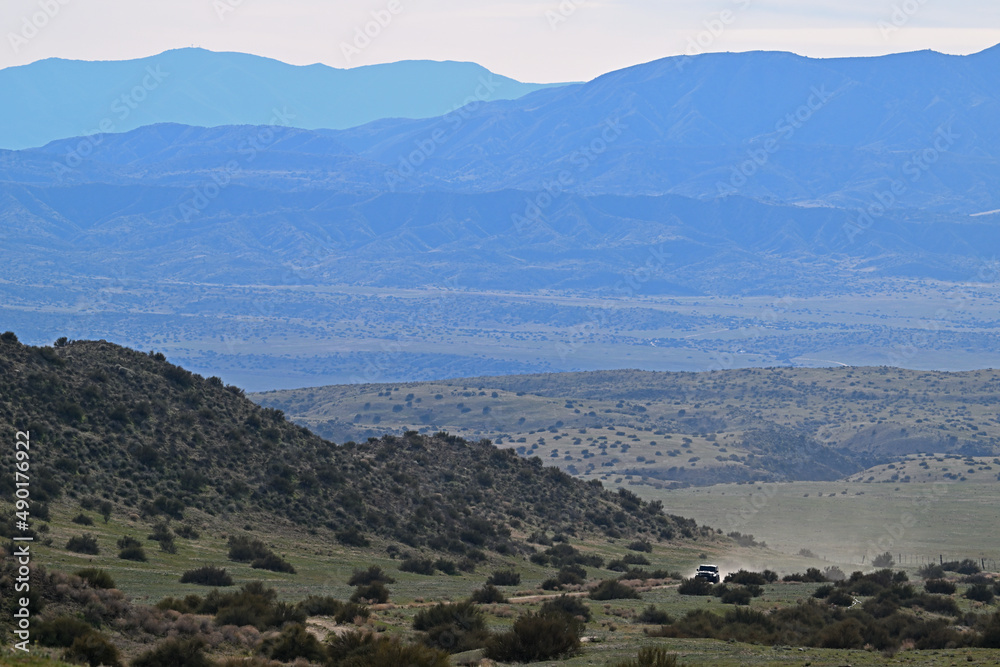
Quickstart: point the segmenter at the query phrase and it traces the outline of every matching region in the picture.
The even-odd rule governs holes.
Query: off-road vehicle
[[[719,568],[715,565],[708,564],[700,565],[695,575],[695,579],[700,579],[716,584],[720,582]]]

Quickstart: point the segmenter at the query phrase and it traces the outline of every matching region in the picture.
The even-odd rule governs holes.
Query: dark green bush
[[[677,655],[668,653],[665,649],[657,647],[647,647],[640,650],[635,659],[621,661],[613,664],[612,667],[678,667]]]
[[[434,568],[449,576],[454,576],[458,574],[458,569],[454,561],[442,558],[435,561],[434,564]]]
[[[654,625],[667,625],[673,622],[672,617],[665,611],[659,609],[651,604],[640,613],[636,618],[638,623]]]
[[[74,616],[63,615],[51,619],[37,621],[32,628],[32,636],[40,645],[50,647],[70,647],[75,639],[93,631],[92,625]]]
[[[730,583],[742,585],[765,585],[768,581],[764,574],[741,569],[736,572],[728,574],[724,579],[724,583]]]
[[[390,593],[388,588],[380,581],[376,581],[371,584],[358,586],[350,598],[350,602],[358,603],[365,602],[369,604],[383,604],[389,601]]]
[[[324,646],[311,634],[307,631],[305,626],[299,623],[294,623],[285,626],[277,637],[267,639],[261,644],[260,652],[269,658],[284,663],[289,663],[301,658],[316,663],[324,663],[327,656]]]
[[[274,572],[296,574],[296,570],[292,565],[276,554],[270,552],[264,556],[256,559],[251,562],[251,567],[255,569],[262,569]]]
[[[75,638],[73,642],[63,655],[63,659],[70,662],[77,662],[86,664],[92,667],[98,667],[102,665],[106,667],[121,667],[120,654],[118,650],[108,639],[98,632],[89,632]]]
[[[66,549],[73,552],[91,555],[95,555],[99,554],[99,546],[96,538],[92,535],[85,533],[84,535],[71,537],[67,542]]]
[[[967,599],[982,602],[988,604],[992,602],[994,598],[994,593],[991,587],[984,584],[975,584],[967,589],[964,595]]]
[[[628,545],[628,549],[635,551],[643,552],[648,553],[652,553],[653,549],[652,545],[650,542],[642,540],[638,540],[633,542]]]
[[[949,595],[956,592],[956,585],[949,581],[942,579],[930,579],[923,584],[925,589],[928,593],[937,594]]]
[[[81,513],[71,519],[72,522],[79,525],[90,526],[94,525],[94,521],[90,517],[83,513]]]
[[[180,525],[176,530],[176,534],[184,539],[195,540],[199,539],[200,535],[196,529],[189,525]]]
[[[497,570],[490,575],[486,583],[496,586],[518,586],[521,582],[521,574],[511,568],[504,570]]]
[[[384,572],[380,566],[372,565],[366,570],[354,570],[350,578],[347,583],[351,586],[364,585],[380,582],[387,584],[395,583],[395,580]]]
[[[422,610],[413,618],[413,629],[424,633],[423,640],[426,645],[444,650],[450,653],[458,653],[484,647],[489,637],[483,612],[471,600],[459,603],[444,603]]]
[[[943,563],[941,566],[945,571],[954,572],[965,575],[971,575],[980,573],[981,571],[980,565],[974,560],[970,559],[964,559],[961,561],[951,561]]]
[[[361,631],[354,631],[331,637],[328,648],[328,656],[331,662],[338,667],[449,667],[450,663],[448,653],[426,646],[414,644],[404,644],[396,638],[388,638]]]
[[[335,621],[340,624],[350,623],[359,618],[366,619],[370,617],[371,611],[367,606],[352,602],[344,605],[335,615]]]
[[[183,573],[179,583],[192,583],[200,585],[218,587],[227,587],[233,585],[233,580],[231,576],[224,568],[220,568],[213,566],[205,566],[200,568],[189,570]]]
[[[589,591],[588,597],[595,600],[636,599],[642,597],[635,589],[616,580],[605,580],[597,586]]]
[[[322,596],[310,595],[298,603],[298,607],[308,616],[335,616],[344,606],[342,602],[330,596]]]
[[[707,596],[712,594],[713,586],[710,582],[701,579],[693,578],[682,581],[678,588],[679,595],[698,596]]]
[[[563,613],[582,618],[584,622],[590,621],[592,614],[589,606],[578,597],[566,595],[560,595],[548,599],[541,606],[540,613],[544,614],[553,613]]]
[[[930,563],[932,564],[927,564],[920,567],[917,572],[919,577],[926,579],[943,579],[946,573],[941,565]]]
[[[87,568],[74,573],[79,577],[89,583],[93,588],[110,589],[116,588],[116,584],[111,576],[107,571],[95,568]]]
[[[471,601],[481,604],[486,604],[503,603],[507,602],[507,598],[499,589],[492,585],[488,584],[481,589],[474,591],[470,597]]]
[[[823,583],[828,582],[826,577],[818,568],[808,568],[804,574],[800,573],[794,573],[782,577],[782,581],[789,582]]]
[[[627,554],[623,557],[622,561],[627,564],[632,565],[651,565],[650,561],[644,556],[640,554]]]
[[[751,590],[745,587],[738,587],[727,588],[720,597],[722,602],[726,604],[745,605],[749,605],[753,597]]]
[[[143,548],[137,545],[135,546],[128,546],[123,548],[119,551],[118,558],[120,559],[141,562],[147,562],[147,557]]]
[[[189,639],[172,638],[162,642],[132,661],[132,667],[213,667],[213,663],[205,653],[206,642],[200,637],[187,638]]]
[[[579,649],[582,624],[574,617],[561,613],[536,614],[528,613],[516,619],[511,630],[494,635],[486,646],[485,655],[490,659],[502,662],[521,662],[525,663],[552,659],[574,653]]]
[[[400,571],[413,573],[430,576],[435,573],[434,563],[429,559],[408,558],[403,560],[399,566]]]
[[[272,553],[270,550],[261,540],[240,535],[229,537],[228,542],[229,551],[228,558],[236,562],[250,562],[264,558]]]

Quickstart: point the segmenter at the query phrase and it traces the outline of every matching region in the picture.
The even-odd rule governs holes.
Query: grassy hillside
[[[255,394],[250,397],[263,405],[282,409],[295,421],[339,442],[387,432],[398,433],[411,428],[427,433],[442,429],[468,437],[490,437],[500,446],[538,457],[582,478],[704,485],[722,482],[839,479],[925,451],[941,455],[993,457],[1000,453],[1000,419],[995,415],[1000,393],[1000,372],[991,370],[951,373],[873,367],[818,369],[795,368],[728,370],[694,374],[619,371],[476,378],[409,384],[344,385]]]
[[[536,459],[524,460],[485,441],[469,442],[447,434],[421,435],[414,432],[339,447],[286,420],[280,410],[261,408],[243,397],[242,391],[212,378],[204,379],[166,362],[160,354],[133,351],[102,342],[72,342],[52,348],[23,346],[8,334],[0,346],[0,418],[3,429],[30,431],[34,449],[32,494],[35,501],[92,496],[151,517],[180,519],[193,509],[225,519],[267,514],[331,536],[345,544],[364,544],[371,536],[461,554],[476,547],[512,552],[524,549],[524,536],[538,530],[562,530],[618,537],[643,535],[655,540],[694,535],[698,529],[692,522],[662,514],[660,506],[643,503],[630,494],[612,494],[597,484],[584,484]],[[0,489],[7,498],[13,491],[13,479],[4,475]],[[3,452],[3,465],[12,466],[13,450]]]

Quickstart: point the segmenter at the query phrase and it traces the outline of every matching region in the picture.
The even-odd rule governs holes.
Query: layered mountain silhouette
[[[279,123],[304,128],[346,128],[388,117],[420,118],[440,115],[470,102],[515,98],[552,84],[526,84],[493,73],[475,64],[458,62],[409,61],[339,70],[325,65],[294,66],[270,59],[241,53],[221,53],[186,47],[143,59],[98,62],[49,59],[0,71],[0,89],[5,99],[18,101],[0,110],[0,147],[11,149],[39,146],[56,139],[103,132],[123,132],[154,123],[171,122],[205,126]]]

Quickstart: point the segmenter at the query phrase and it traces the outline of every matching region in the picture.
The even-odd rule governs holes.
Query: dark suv
[[[699,579],[707,581],[711,583],[716,584],[720,582],[720,577],[718,567],[714,565],[704,564],[700,566],[695,574],[695,579]]]

